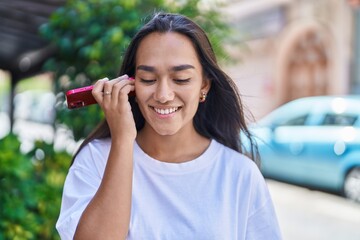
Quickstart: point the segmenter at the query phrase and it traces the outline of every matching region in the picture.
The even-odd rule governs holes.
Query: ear
[[[211,85],[211,83],[207,78],[203,78],[202,86],[199,95],[200,93],[199,102],[202,103],[206,101],[206,98],[210,89]]]
[[[211,87],[211,83],[209,79],[205,77],[204,76],[202,84],[201,91],[202,92],[208,93]]]

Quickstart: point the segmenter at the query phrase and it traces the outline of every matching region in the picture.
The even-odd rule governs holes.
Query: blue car
[[[276,109],[255,124],[250,127],[257,141],[261,158],[261,171],[265,177],[318,189],[334,191],[342,194],[346,197],[360,203],[360,96],[318,96],[294,100]]]

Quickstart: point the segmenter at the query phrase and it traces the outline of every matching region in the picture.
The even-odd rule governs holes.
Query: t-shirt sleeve
[[[83,212],[95,194],[101,182],[101,177],[94,161],[94,154],[92,154],[90,148],[87,146],[82,149],[75,159],[74,163],[70,168],[64,184],[61,208],[59,217],[56,226],[58,232],[62,240],[73,239],[79,220]]]
[[[260,207],[257,211],[250,216],[248,220],[248,226],[246,236],[246,240],[278,240],[282,239],[276,216],[273,205],[271,199],[267,199],[264,205]]]
[[[257,169],[253,172],[252,181],[252,188],[250,196],[250,202],[252,203],[252,207],[250,207],[249,212],[247,223],[246,240],[280,240],[282,239],[280,230],[274,206],[265,180],[259,171]]]

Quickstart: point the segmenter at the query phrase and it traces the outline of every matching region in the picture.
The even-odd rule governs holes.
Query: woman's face
[[[187,37],[181,34],[172,32],[164,33],[155,33],[148,34],[141,42],[137,51],[136,58],[135,86],[137,102],[142,113],[146,121],[144,128],[152,128],[157,134],[165,136],[173,135],[181,131],[195,131],[193,124],[193,118],[197,110],[201,94],[204,90],[207,93],[210,87],[208,81],[204,81],[202,68],[192,43]]]

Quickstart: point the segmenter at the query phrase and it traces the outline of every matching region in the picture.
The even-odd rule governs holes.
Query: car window
[[[305,125],[305,123],[308,117],[307,113],[306,115],[303,115],[292,118],[285,121],[279,124],[281,126],[300,126]]]
[[[356,122],[357,118],[357,116],[355,115],[335,114],[326,114],[326,115],[322,124],[323,125],[342,126],[351,126]]]

